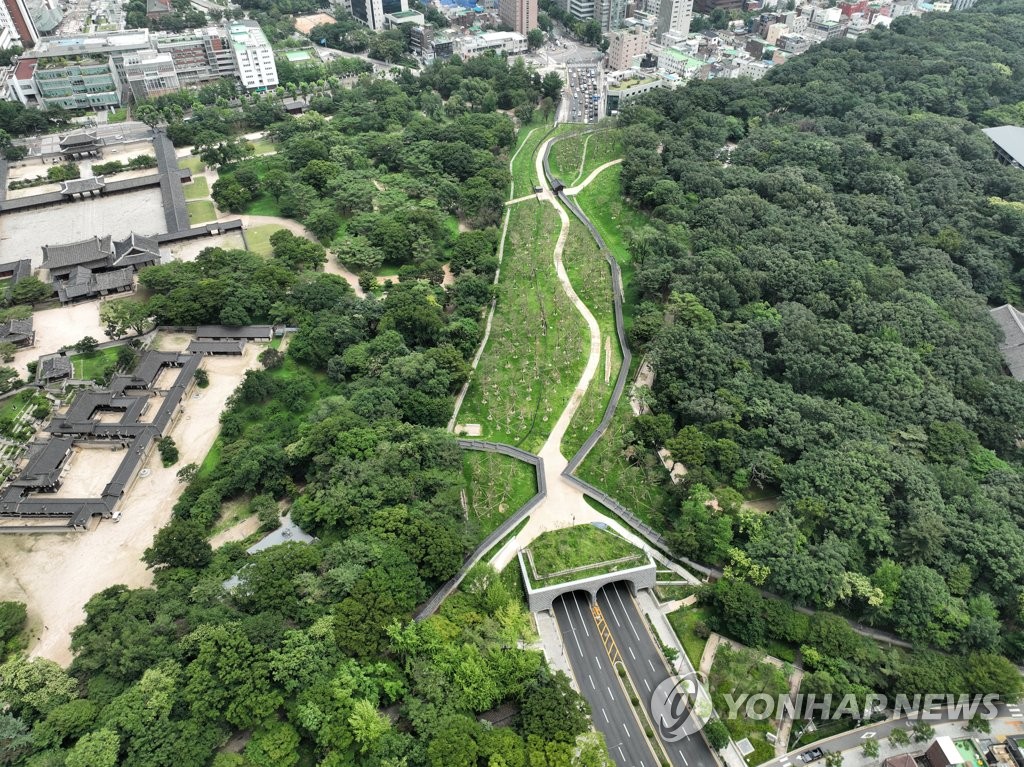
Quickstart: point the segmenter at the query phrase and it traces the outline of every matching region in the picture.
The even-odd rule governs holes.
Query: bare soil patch
[[[93,594],[116,583],[138,588],[150,585],[153,576],[140,559],[142,552],[151,544],[154,534],[169,520],[173,505],[185,487],[176,478],[176,470],[191,462],[201,463],[219,432],[219,414],[247,368],[254,367],[261,346],[248,344],[243,355],[209,358],[203,363],[211,378],[209,387],[183,401],[183,412],[169,432],[181,451],[178,464],[164,469],[157,450],[152,449],[142,468],[147,475],[139,477],[116,509],[124,514],[118,524],[111,520],[95,521],[93,529],[83,534],[0,535],[0,569],[5,575],[0,581],[0,600],[17,600],[27,602],[33,634],[30,640],[29,654],[67,664],[71,661],[70,633],[84,618],[84,605]]]

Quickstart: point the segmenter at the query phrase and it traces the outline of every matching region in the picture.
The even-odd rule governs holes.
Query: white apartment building
[[[248,90],[264,90],[276,88],[279,82],[272,47],[257,22],[248,20],[229,22],[228,34],[238,70],[238,76],[243,86]]]

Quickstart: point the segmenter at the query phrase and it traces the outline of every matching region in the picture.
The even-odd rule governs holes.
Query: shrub
[[[164,467],[170,467],[179,460],[179,452],[173,439],[168,436],[160,439],[158,443],[158,449],[160,453],[162,462]]]
[[[200,368],[195,371],[194,376],[196,384],[199,388],[206,388],[209,384],[209,377],[207,371],[201,368]]]

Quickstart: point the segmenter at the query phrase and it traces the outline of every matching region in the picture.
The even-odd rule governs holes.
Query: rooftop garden
[[[529,580],[535,589],[624,570],[640,566],[647,562],[647,557],[642,551],[605,527],[589,524],[545,532],[539,536],[524,552]]]

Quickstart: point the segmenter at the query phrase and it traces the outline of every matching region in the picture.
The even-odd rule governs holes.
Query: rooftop
[[[111,246],[111,237],[108,235],[102,238],[94,237],[80,241],[56,245],[44,245],[42,267],[49,269],[71,266],[97,260],[106,259],[112,253]]]
[[[1018,380],[1024,380],[1024,315],[1008,303],[997,308],[990,309],[990,315],[1002,332],[1003,340],[999,345],[999,349],[1012,376]]]
[[[1019,165],[1024,166],[1024,127],[1007,125],[982,129],[987,136]]]

